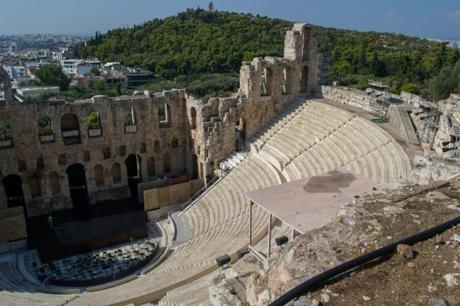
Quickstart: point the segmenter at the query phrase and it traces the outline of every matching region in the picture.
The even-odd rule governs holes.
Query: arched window
[[[94,169],[95,181],[97,187],[104,186],[104,173],[103,166],[101,165],[96,165]]]
[[[196,129],[196,119],[197,115],[196,110],[193,106],[191,109],[191,121],[190,123],[191,129]]]
[[[135,133],[137,132],[137,128],[136,119],[134,108],[130,107],[132,108],[125,109],[122,114],[123,118],[123,123],[125,128],[125,132],[128,133]]]
[[[102,136],[102,129],[99,112],[94,112],[94,111],[89,113],[87,117],[86,116],[85,121],[88,131],[88,136],[91,137],[95,137]]]
[[[165,127],[169,127],[171,123],[171,119],[170,106],[166,103],[161,103],[158,108],[158,113],[160,124],[160,128]]]
[[[117,184],[121,183],[121,168],[119,163],[114,163],[112,167],[111,172],[113,183],[113,184]]]
[[[0,120],[0,148],[5,148],[10,147],[13,145],[12,138],[12,133],[10,125],[5,121]]]
[[[66,114],[61,117],[61,130],[65,145],[71,145],[75,144],[80,143],[80,139],[79,122],[78,117],[74,114],[68,113],[70,114]]]
[[[54,172],[51,172],[49,175],[49,181],[51,192],[52,195],[55,196],[59,195],[61,193],[60,190],[60,186],[58,174]]]
[[[53,142],[54,140],[54,133],[52,121],[50,117],[46,116],[43,116],[38,119],[38,129],[40,140],[43,143]]]
[[[5,177],[4,177],[2,181],[7,201],[8,207],[13,207],[20,206],[24,205],[24,195],[22,185],[22,180],[20,176],[16,175],[9,175]]]
[[[156,176],[156,170],[155,161],[154,157],[149,157],[147,161],[147,166],[148,176],[151,178]]]
[[[292,84],[291,85],[292,79],[292,72],[290,68],[288,67],[287,67],[283,69],[282,92],[284,94],[290,94],[292,90],[291,88]]]
[[[176,138],[172,138],[171,143],[171,147],[174,149],[178,148],[178,139]]]
[[[89,198],[87,188],[85,169],[82,164],[77,163],[69,166],[66,171],[68,177],[69,189],[74,209],[78,210],[76,211],[87,212],[89,205]]]

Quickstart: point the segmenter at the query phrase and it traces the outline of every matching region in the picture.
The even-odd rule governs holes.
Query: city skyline
[[[213,1],[217,10],[227,11],[244,12],[293,21],[306,22],[322,26],[363,31],[392,32],[421,37],[448,40],[460,40],[460,4],[453,0],[446,0],[441,3],[432,0],[422,2],[412,0],[401,2],[389,0],[372,3],[362,0],[344,2],[336,0],[322,1],[298,0],[285,0],[282,6],[277,0],[255,0],[250,2],[241,0],[227,1]],[[116,0],[108,2],[99,0],[95,1],[83,0],[77,3],[68,1],[48,0],[37,1],[29,0],[20,0],[3,4],[4,12],[9,12],[0,19],[0,35],[40,34],[57,34],[92,35],[97,31],[105,32],[113,28],[128,27],[154,19],[171,16],[190,8],[207,8],[209,0],[189,1],[173,0],[159,3],[146,0],[136,0],[134,4]],[[36,16],[41,13],[42,19]]]

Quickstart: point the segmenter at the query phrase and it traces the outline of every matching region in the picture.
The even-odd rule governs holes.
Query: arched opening
[[[308,89],[308,78],[309,70],[308,66],[304,66],[302,69],[301,79],[300,90],[301,93],[307,93]]]
[[[45,143],[54,142],[54,133],[52,121],[50,117],[46,116],[43,116],[38,119],[38,130],[41,143]]]
[[[61,130],[65,146],[66,145],[80,144],[80,139],[79,122],[78,117],[74,114],[68,113],[70,114],[66,114],[61,117]]]
[[[240,151],[244,149],[245,147],[245,142],[246,136],[244,119],[240,118],[236,123],[235,128],[235,149],[236,151]]]
[[[194,154],[192,157],[192,167],[191,176],[191,180],[195,180],[198,179],[199,174],[198,167],[198,160],[197,155]]]
[[[132,154],[127,157],[125,161],[125,165],[127,169],[127,173],[128,185],[130,190],[132,203],[133,205],[137,205],[138,203],[138,184],[141,180],[140,173],[140,164],[139,157],[136,155]]]
[[[191,109],[191,120],[190,125],[192,130],[195,129],[196,129],[196,119],[197,115],[196,110],[193,106]]]
[[[2,181],[7,201],[8,207],[12,207],[23,206],[25,203],[21,177],[18,175],[9,175],[4,177]]]
[[[99,187],[104,186],[105,182],[104,181],[104,170],[102,165],[97,165],[94,167],[95,183],[97,187]]]
[[[154,157],[149,157],[147,161],[147,170],[149,178],[151,178],[156,176],[156,172],[155,161]]]
[[[90,112],[86,118],[85,117],[85,121],[88,131],[88,136],[91,137],[97,137],[102,136],[102,127],[99,113],[97,112]]]
[[[163,153],[163,164],[164,174],[168,174],[172,172],[171,167],[171,157],[169,153],[165,153],[164,155]]]
[[[158,108],[158,113],[160,125],[160,128],[169,127],[171,123],[171,118],[170,107],[169,105],[165,103],[161,103]]]
[[[271,96],[272,94],[272,90],[273,74],[272,69],[267,67],[268,68],[264,68],[262,75],[261,90],[261,96]]]
[[[117,184],[121,183],[121,168],[119,163],[115,163],[112,165],[111,172],[113,183],[113,184]]]
[[[1,120],[0,121],[0,148],[7,148],[12,146],[13,145],[12,138],[12,133],[10,125],[5,121]]]
[[[66,172],[68,177],[69,189],[74,209],[77,214],[85,214],[89,212],[89,198],[88,194],[86,177],[85,172],[84,166],[78,163],[70,166],[66,169]]]
[[[52,196],[56,196],[60,194],[60,186],[58,174],[54,172],[51,172],[49,175],[49,182]]]
[[[35,175],[34,176],[30,176],[28,179],[29,189],[32,199],[33,198],[41,197],[42,195],[41,189],[40,182],[39,178]]]
[[[125,128],[125,133],[135,133],[137,132],[137,128],[135,112],[133,108],[131,107],[132,108],[125,109],[122,114],[123,118],[124,130]]]

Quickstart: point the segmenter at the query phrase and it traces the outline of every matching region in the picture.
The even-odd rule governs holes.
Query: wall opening
[[[138,156],[134,154],[130,154],[127,158],[126,157],[125,164],[127,171],[128,186],[131,194],[131,200],[133,205],[137,205],[138,203],[138,184],[141,180],[140,171],[140,161]]]
[[[197,115],[196,110],[193,106],[191,109],[191,120],[190,125],[192,130],[195,129],[196,129],[196,122],[197,118],[196,120]]]
[[[192,166],[191,176],[191,180],[195,180],[198,179],[199,175],[198,164],[198,160],[197,155],[194,154],[192,157],[192,163],[191,168]]]
[[[171,142],[171,146],[173,149],[177,149],[179,145],[178,143],[178,139],[176,138],[172,138]]]
[[[45,143],[54,142],[54,131],[52,121],[50,117],[46,116],[43,116],[38,119],[38,131],[41,143]]]
[[[4,177],[2,181],[3,186],[7,200],[7,204],[9,208],[14,207],[23,206],[25,203],[21,177],[18,175],[9,175]]]
[[[268,68],[264,68],[262,75],[261,86],[261,96],[271,96],[272,94],[273,73],[272,69],[267,67]]]
[[[302,69],[301,77],[300,92],[303,93],[307,93],[308,89],[308,80],[309,70],[308,66],[304,66]]]
[[[90,112],[86,118],[85,117],[85,121],[88,131],[88,136],[91,137],[97,137],[102,136],[102,128],[100,116],[98,112]]]
[[[158,113],[160,124],[160,128],[169,127],[171,123],[171,117],[170,106],[166,103],[161,103],[158,108]]]
[[[80,215],[86,215],[89,211],[89,198],[88,194],[86,177],[85,172],[84,166],[78,163],[77,163],[67,167],[66,172],[68,177],[69,189],[74,209],[76,213]]]
[[[3,148],[8,148],[13,146],[12,133],[12,131],[10,125],[5,121],[0,120],[0,149]]]
[[[282,93],[285,94],[291,94],[292,92],[292,69],[288,67],[287,67],[283,69],[283,74],[282,89]]]
[[[134,109],[131,107],[132,108],[125,109],[122,114],[123,118],[124,130],[125,128],[125,133],[135,133],[137,132],[137,128],[136,117]]]
[[[244,119],[241,118],[236,122],[235,127],[235,151],[240,151],[244,149],[245,147],[246,134],[245,127]]]
[[[113,183],[113,184],[117,184],[121,183],[121,168],[119,163],[114,163],[112,166],[111,172]]]
[[[69,145],[78,144],[82,141],[80,139],[79,122],[78,117],[74,114],[68,113],[70,114],[66,114],[61,117],[61,129],[62,135],[64,142],[65,145]]]

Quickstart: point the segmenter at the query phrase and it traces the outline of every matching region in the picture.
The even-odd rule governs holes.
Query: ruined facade
[[[75,191],[84,189],[83,195],[91,205],[101,201],[122,199],[133,195],[132,184],[178,176],[186,176],[190,179],[209,177],[227,155],[244,145],[244,140],[253,136],[277,114],[286,103],[300,95],[314,95],[318,90],[322,59],[316,50],[311,28],[303,24],[297,24],[286,34],[284,58],[266,57],[243,63],[240,74],[240,89],[233,97],[221,98],[212,98],[206,103],[187,94],[185,90],[174,90],[155,94],[148,92],[115,98],[96,96],[91,99],[72,103],[61,101],[49,101],[37,103],[21,103],[14,101],[8,77],[0,69],[0,81],[3,85],[6,101],[0,104],[0,228],[16,228],[23,215],[27,218],[47,214],[56,210],[74,208],[82,194]],[[1,242],[24,238],[24,229],[0,237]],[[17,207],[25,207],[23,212]]]

